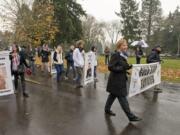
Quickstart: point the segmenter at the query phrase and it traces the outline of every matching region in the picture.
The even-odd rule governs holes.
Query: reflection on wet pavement
[[[143,121],[138,123],[129,123],[128,120],[117,102],[114,105],[112,109],[118,115],[115,117],[108,117],[104,115],[104,106],[107,94],[105,91],[106,83],[108,75],[101,74],[98,78],[98,82],[87,86],[82,89],[74,89],[74,84],[72,80],[64,81],[57,85],[54,77],[36,77],[35,79],[43,85],[39,85],[31,83],[27,83],[27,88],[30,94],[30,99],[23,99],[20,93],[18,94],[5,97],[0,97],[0,135],[73,135],[143,135],[179,135],[180,121],[180,116],[179,118],[180,110],[179,102],[180,96],[180,91],[168,92],[172,90],[164,90],[162,94],[158,94],[148,91],[130,99],[130,105],[134,113],[143,118]]]

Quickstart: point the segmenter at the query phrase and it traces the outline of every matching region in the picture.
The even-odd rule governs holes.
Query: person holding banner
[[[163,62],[160,57],[160,54],[162,50],[160,46],[156,46],[156,47],[152,49],[151,53],[147,56],[147,60],[146,60],[148,64],[153,63],[159,63]],[[158,93],[162,93],[162,88],[161,90],[157,84],[154,89],[154,92]]]
[[[60,80],[61,75],[63,71],[63,51],[61,46],[59,45],[58,44],[56,51],[54,53],[53,59],[57,73],[57,82],[61,81]]]
[[[107,92],[109,92],[109,95],[106,102],[105,109],[105,114],[111,116],[115,116],[116,114],[111,111],[111,107],[115,100],[117,98],[123,110],[127,116],[130,122],[131,121],[140,121],[141,119],[136,116],[131,112],[127,98],[128,93],[127,88],[127,70],[131,69],[133,65],[129,65],[127,62],[127,53],[126,53],[128,48],[127,41],[124,39],[122,39],[118,41],[116,49],[116,53],[113,54],[111,58],[110,62],[108,66],[110,73],[107,86]]]
[[[77,46],[75,47],[78,47],[74,50],[73,55],[74,65],[76,69],[77,76],[76,81],[76,86],[77,84],[76,88],[81,88],[83,87],[81,83],[82,83],[82,78],[83,74],[84,62],[85,64],[84,59],[84,41],[80,40],[81,41],[77,41]]]
[[[97,79],[97,67],[98,63],[97,58],[97,48],[94,46],[91,47],[91,52],[94,56],[94,77],[95,81],[99,81]]]
[[[20,77],[21,81],[22,88],[23,94],[23,96],[27,98],[28,96],[29,98],[29,96],[26,91],[25,78],[25,69],[24,65],[25,66],[29,69],[30,68],[27,63],[25,58],[24,53],[20,52],[19,51],[19,47],[17,45],[13,45],[12,48],[12,52],[10,53],[11,67],[11,71],[13,76],[14,74],[14,80],[15,90],[17,93],[18,87],[18,80]]]

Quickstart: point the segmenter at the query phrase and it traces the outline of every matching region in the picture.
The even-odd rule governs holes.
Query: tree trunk
[[[177,55],[179,58],[180,54],[180,33],[178,36],[178,44]]]
[[[152,25],[151,27],[152,23],[152,2],[154,1],[151,0],[150,3],[149,7],[149,11],[148,24],[148,32],[147,39],[147,43],[150,44],[150,40],[151,30]]]

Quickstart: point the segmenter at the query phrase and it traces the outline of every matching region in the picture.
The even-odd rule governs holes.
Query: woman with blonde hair
[[[58,45],[54,54],[53,58],[55,66],[57,73],[57,82],[61,81],[60,80],[61,75],[63,71],[63,51],[61,46],[59,45]]]
[[[111,111],[111,107],[116,98],[117,98],[122,108],[129,120],[130,121],[140,121],[141,119],[136,116],[131,112],[127,98],[128,93],[127,90],[127,84],[126,86],[127,80],[127,70],[131,69],[133,65],[129,65],[127,62],[127,53],[126,53],[128,48],[127,41],[124,39],[122,39],[117,42],[116,52],[112,55],[110,62],[108,66],[109,72],[110,70],[110,75],[108,81],[107,88],[107,92],[109,92],[109,95],[106,102],[105,109],[105,114],[112,116],[113,116],[117,115]]]

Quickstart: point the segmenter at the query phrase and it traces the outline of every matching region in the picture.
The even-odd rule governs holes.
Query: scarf
[[[12,69],[13,71],[17,71],[18,69],[19,64],[20,66],[20,57],[17,53],[14,57],[13,55],[12,64]]]

